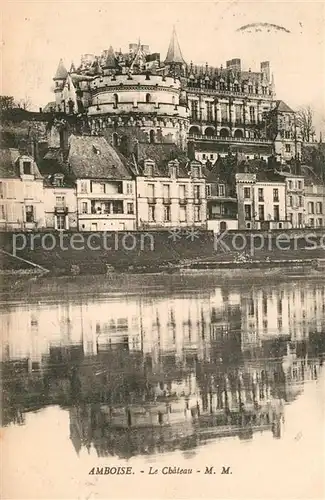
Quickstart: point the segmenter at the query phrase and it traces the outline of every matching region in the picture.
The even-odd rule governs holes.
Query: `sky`
[[[300,106],[311,105],[315,112],[315,125],[325,130],[325,2],[271,1],[239,1],[161,2],[152,0],[148,2],[125,2],[67,1],[22,1],[11,0],[3,3],[1,48],[2,56],[2,94],[11,95],[18,99],[30,98],[34,110],[53,100],[51,90],[58,61],[62,57],[69,70],[71,60],[78,64],[82,53],[100,53],[111,45],[117,50],[127,51],[129,43],[139,41],[149,45],[152,52],[161,52],[162,58],[166,55],[173,25],[175,26],[185,61],[219,66],[232,58],[241,58],[243,69],[259,70],[261,61],[269,60],[275,81],[276,98],[285,100],[294,110]],[[263,29],[257,32],[253,30],[237,31],[241,26],[252,23],[270,23],[285,27],[289,32]]]

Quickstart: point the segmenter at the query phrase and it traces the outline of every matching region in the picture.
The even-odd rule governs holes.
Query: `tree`
[[[20,99],[17,103],[18,107],[28,111],[29,110],[30,110],[32,104],[31,99],[27,96],[24,97],[26,98]]]
[[[5,96],[0,96],[0,111],[5,111],[15,108],[14,97],[10,96],[7,96],[3,95]]]
[[[300,129],[303,142],[310,142],[315,134],[315,130],[313,124],[313,112],[310,106],[305,106],[307,107],[302,107],[298,110],[297,115],[297,124]]]
[[[314,143],[316,144],[304,145],[302,149],[302,163],[309,166],[313,168],[315,174],[325,181],[325,143]]]

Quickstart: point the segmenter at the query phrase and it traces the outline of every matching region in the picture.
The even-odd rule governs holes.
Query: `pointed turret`
[[[167,54],[165,61],[165,64],[185,64],[179,44],[175,28],[174,26]]]
[[[64,64],[62,59],[60,59],[58,67],[55,75],[53,79],[54,80],[64,80],[67,78],[68,74],[68,72]]]
[[[71,77],[69,73],[68,75],[64,85],[62,93],[62,100],[64,104],[65,111],[69,113],[70,114],[77,112],[78,107],[77,105],[77,101],[76,90]]]
[[[70,73],[75,73],[76,71],[76,69],[73,61],[72,60],[69,73],[72,74]]]
[[[116,59],[114,50],[112,46],[111,45],[105,54],[105,59],[102,66],[105,68],[115,68],[116,66]]]
[[[145,64],[145,55],[142,48],[140,39],[139,37],[138,44],[134,57],[130,66],[131,69],[134,69],[136,67],[143,69],[142,68]]]

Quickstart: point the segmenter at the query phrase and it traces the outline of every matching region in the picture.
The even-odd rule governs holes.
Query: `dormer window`
[[[201,166],[199,165],[191,165],[191,174],[193,178],[197,178],[201,177]]]
[[[58,187],[62,187],[64,182],[64,178],[63,174],[54,174],[53,181],[53,186]]]
[[[147,176],[153,176],[154,170],[154,165],[155,165],[153,161],[148,159],[149,160],[145,160],[144,165],[144,175]]]
[[[169,174],[171,178],[177,178],[178,174],[178,170],[179,164],[177,160],[176,160],[168,163],[168,168]]]
[[[26,175],[32,175],[31,162],[32,161],[23,161],[23,174]]]
[[[146,103],[150,103],[151,101],[151,96],[148,92],[146,95]]]

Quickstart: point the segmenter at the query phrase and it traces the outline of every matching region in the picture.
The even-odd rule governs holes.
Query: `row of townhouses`
[[[54,100],[37,113],[32,113],[35,120],[46,122],[48,150],[44,155],[13,149],[1,150],[0,173],[0,228],[11,230],[52,228],[57,230],[74,229],[90,231],[152,229],[188,226],[204,227],[217,232],[224,229],[242,229],[322,227],[325,223],[325,187],[308,167],[294,168],[301,160],[302,138],[295,112],[284,102],[275,98],[274,78],[268,61],[261,62],[259,71],[245,70],[239,58],[228,60],[225,67],[199,66],[185,61],[174,29],[164,61],[146,45],[130,43],[128,52],[116,51],[111,47],[100,54],[84,54],[78,66],[71,64],[69,72],[61,59],[53,79]],[[236,158],[236,168],[230,168],[228,158]],[[270,158],[275,159],[272,167],[268,168]],[[221,167],[222,160],[229,168]]]
[[[325,225],[325,187],[308,167],[301,167],[301,175],[292,174],[288,171],[278,171],[265,167],[253,173],[248,160],[240,165],[232,176],[220,168],[218,161],[209,166],[195,159],[189,160],[182,157],[166,160],[153,159],[147,156],[131,160],[126,158],[102,136],[71,135],[66,151],[59,147],[49,147],[45,155],[37,161],[27,153],[13,148],[0,150],[0,230],[41,230],[118,231],[144,230],[195,226],[218,232],[227,229],[282,229],[312,227],[321,227]]]

